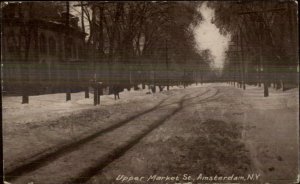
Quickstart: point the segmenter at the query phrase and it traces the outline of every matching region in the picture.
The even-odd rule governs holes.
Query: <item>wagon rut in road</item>
[[[65,150],[64,154],[57,154],[55,158],[45,160],[49,162],[41,162],[40,169],[27,174],[24,171],[24,176],[16,179],[14,183],[36,181],[51,181],[51,183],[60,183],[65,182],[76,183],[84,181],[93,175],[93,173],[104,167],[115,159],[123,154],[145,136],[171,116],[181,109],[184,99],[181,99],[179,103],[179,107],[174,108],[174,106],[168,109],[165,109],[161,107],[157,108],[138,116],[119,126],[112,128],[103,135],[96,135],[88,140],[82,141],[80,142],[81,149],[75,148],[71,150]],[[199,95],[192,97],[195,98],[204,95],[207,91]],[[147,114],[147,119],[143,118],[143,114]],[[73,175],[78,177],[72,179]],[[134,132],[138,128],[138,133]],[[115,139],[117,138],[115,142],[111,141]],[[48,161],[54,161],[51,163]],[[19,174],[14,176],[20,176]]]

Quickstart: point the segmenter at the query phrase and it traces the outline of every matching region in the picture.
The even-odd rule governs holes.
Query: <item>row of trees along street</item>
[[[81,2],[76,5],[81,7],[82,14],[82,18],[86,17],[90,29],[87,44],[90,48],[90,54],[88,58],[92,58],[90,65],[94,70],[94,79],[110,85],[117,85],[121,88],[129,88],[134,86],[136,89],[138,84],[143,84],[143,89],[146,84],[156,86],[166,86],[168,90],[170,85],[176,85],[180,83],[187,84],[203,78],[204,72],[210,72],[208,62],[203,59],[203,55],[200,55],[195,48],[193,33],[191,26],[197,24],[201,21],[201,15],[197,10],[197,2],[114,2]],[[200,72],[201,69],[206,70]],[[87,21],[82,21],[83,24]],[[83,29],[86,26],[82,25]]]
[[[133,87],[137,89],[139,84],[151,86],[159,86],[160,88],[183,84],[184,86],[196,82],[214,82],[218,81],[227,82],[245,89],[247,84],[264,85],[264,96],[268,96],[268,88],[272,82],[275,88],[284,90],[289,88],[298,86],[298,38],[297,5],[292,1],[269,1],[265,2],[255,1],[207,2],[208,6],[215,10],[214,22],[223,34],[230,34],[232,39],[227,53],[223,70],[221,76],[217,76],[210,66],[213,59],[209,50],[201,51],[197,50],[193,27],[201,23],[202,17],[198,9],[202,2],[148,2],[138,2],[72,1],[70,2],[44,2],[54,10],[61,12],[66,11],[65,23],[64,40],[68,40],[70,21],[69,13],[77,12],[81,20],[81,30],[88,33],[84,47],[79,51],[85,60],[75,62],[69,61],[62,63],[57,62],[56,68],[48,68],[49,73],[43,74],[51,77],[41,84],[35,86],[35,80],[28,76],[33,74],[29,72],[31,65],[24,65],[25,72],[21,73],[23,103],[29,103],[29,90],[49,85],[53,88],[62,88],[66,95],[66,101],[71,100],[71,92],[85,90],[85,97],[89,98],[89,87],[94,86],[94,103],[99,105],[101,92],[98,82],[102,82],[100,88],[109,87],[110,93]],[[31,40],[30,33],[26,40],[25,61],[28,62],[29,49]],[[24,22],[23,29],[32,32],[35,25]],[[28,9],[32,15],[36,13]],[[57,52],[63,52],[59,48]],[[54,76],[65,76],[60,78]]]
[[[268,88],[273,84],[273,88],[285,90],[294,87],[298,87],[298,76],[299,72],[298,53],[298,33],[297,4],[293,1],[236,1],[234,2],[212,2],[208,4],[215,9],[215,23],[224,33],[229,32],[232,36],[232,43],[228,50],[224,70],[224,74],[227,80],[232,84],[245,89],[247,84],[254,84],[259,86],[264,85],[264,96],[269,96]]]
[[[201,22],[201,14],[196,10],[200,2],[108,2],[72,1],[70,2],[44,2],[54,10],[62,13],[65,12],[65,19],[64,44],[68,44],[71,12],[74,11],[80,14],[81,21],[81,29],[87,33],[86,43],[81,51],[85,59],[80,61],[67,60],[61,63],[56,62],[55,68],[46,66],[45,72],[41,71],[30,72],[34,67],[37,71],[41,68],[35,65],[42,65],[38,62],[31,61],[33,65],[27,65],[28,61],[27,56],[30,52],[32,31],[35,25],[30,23],[30,18],[39,19],[37,13],[28,9],[32,15],[27,20],[23,20],[23,27],[29,30],[26,42],[27,47],[25,60],[21,74],[22,76],[21,88],[23,99],[22,103],[29,103],[29,96],[36,94],[32,91],[51,86],[53,92],[57,88],[62,89],[66,94],[66,101],[71,100],[71,92],[85,90],[85,97],[89,98],[89,87],[94,87],[94,96],[95,104],[99,104],[99,98],[102,93],[99,89],[99,82],[101,82],[101,88],[108,87],[112,91],[121,91],[126,88],[130,89],[131,87],[138,88],[138,84],[142,84],[145,89],[145,85],[154,86],[152,89],[155,93],[155,86],[159,86],[161,90],[165,87],[182,84],[185,86],[193,82],[201,81],[212,81],[215,75],[211,70],[209,66],[209,52],[199,53],[196,48],[192,27]],[[36,81],[42,81],[33,79],[33,73],[42,73],[46,78],[43,83]],[[72,45],[67,46],[65,52],[73,52]],[[32,37],[34,42],[37,43],[36,38]],[[61,48],[56,51],[62,52]],[[55,76],[65,76],[63,78]]]

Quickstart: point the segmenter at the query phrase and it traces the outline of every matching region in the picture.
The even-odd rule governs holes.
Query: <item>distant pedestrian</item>
[[[121,89],[119,85],[113,85],[112,87],[112,91],[114,95],[115,100],[118,99],[120,99],[119,93],[121,92]]]

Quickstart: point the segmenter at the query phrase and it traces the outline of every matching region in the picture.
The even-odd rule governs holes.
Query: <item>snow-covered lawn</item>
[[[170,91],[166,91],[149,94],[148,88],[135,91],[132,89],[129,91],[125,89],[120,95],[120,100],[114,100],[114,95],[102,95],[100,101],[100,106],[93,106],[93,93],[88,99],[84,98],[84,92],[72,93],[72,101],[65,102],[65,93],[30,96],[29,104],[21,104],[21,97],[3,97],[3,118],[4,154],[5,168],[11,169],[38,156],[45,154],[55,148],[80,139],[111,125],[130,116],[148,109],[156,105],[160,100],[164,99],[180,92],[183,87],[170,87]]]
[[[251,156],[259,172],[263,173],[264,178],[271,183],[283,184],[293,182],[291,181],[296,181],[296,175],[298,170],[299,150],[299,88],[293,89],[283,92],[279,90],[270,89],[270,96],[266,98],[262,97],[263,93],[263,88],[255,88],[249,87],[244,93],[244,97],[245,101],[243,103],[249,104],[251,108],[244,113],[244,139],[252,155]]]

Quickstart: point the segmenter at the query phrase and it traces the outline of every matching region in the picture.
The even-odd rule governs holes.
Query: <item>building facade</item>
[[[2,52],[3,90],[4,94],[19,94],[25,91],[30,91],[30,95],[55,92],[81,87],[81,83],[85,80],[80,71],[82,71],[80,67],[87,65],[88,60],[86,59],[85,40],[86,35],[78,26],[78,18],[64,11],[63,6],[48,2],[24,2],[20,3],[10,3],[4,6],[2,10]]]

